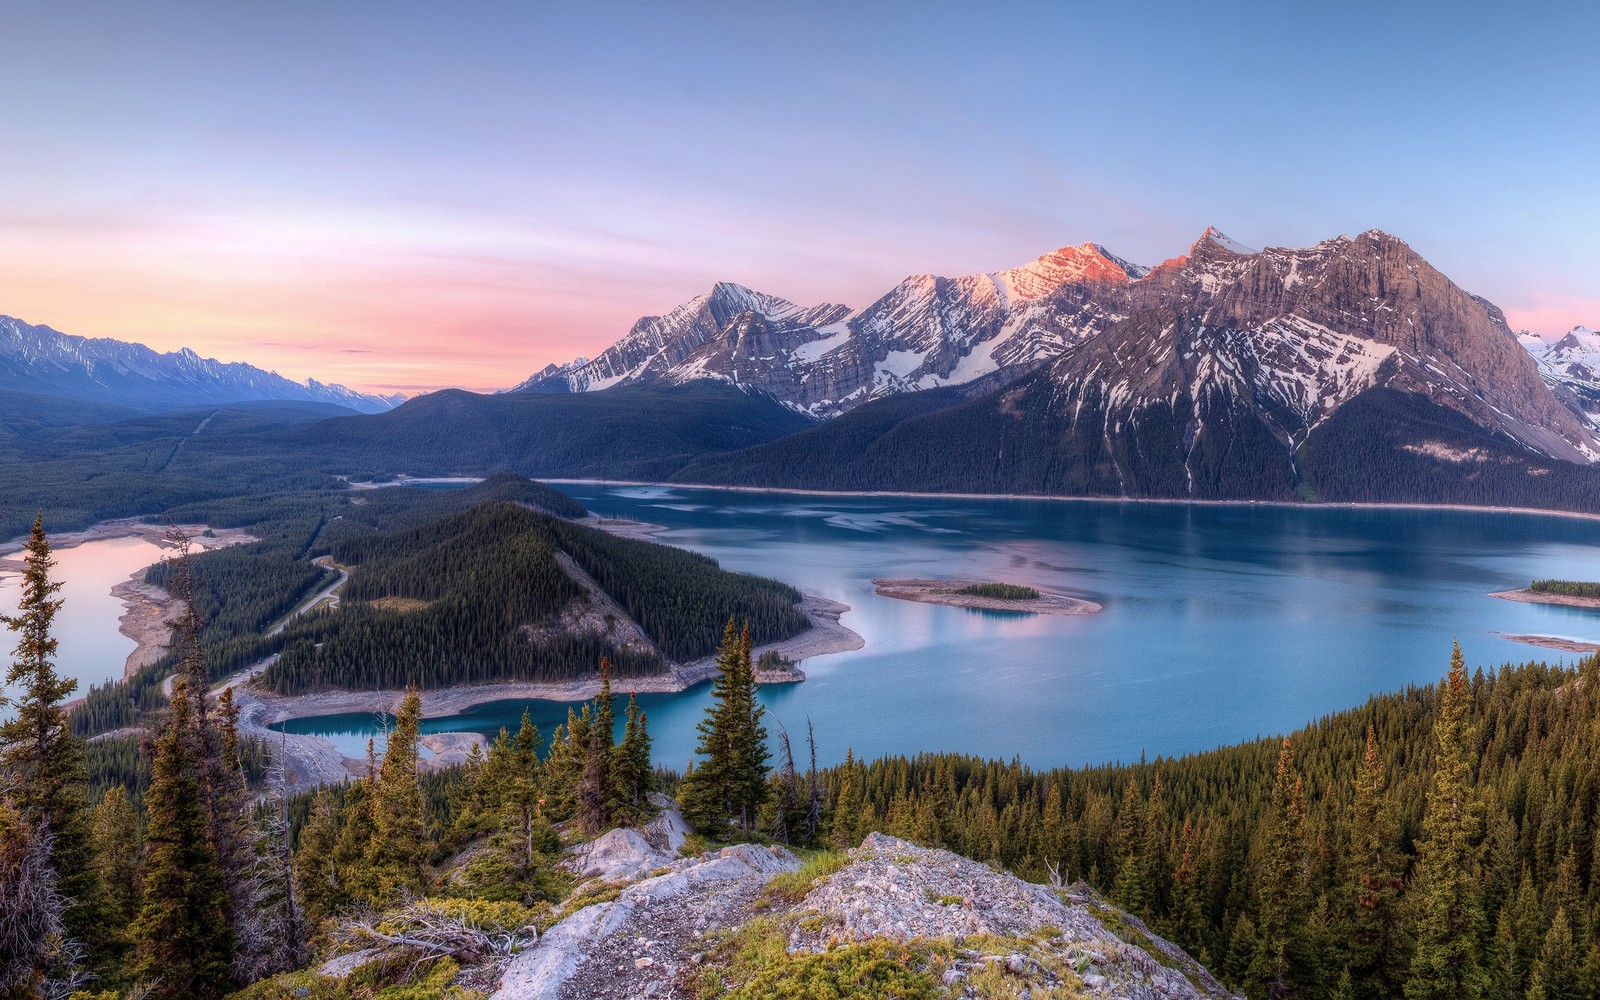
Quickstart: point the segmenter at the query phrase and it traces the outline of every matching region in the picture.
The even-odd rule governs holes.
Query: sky
[[[1376,227],[1400,236],[1461,285],[1503,307],[1513,327],[1549,334],[1600,321],[1600,4],[1190,2],[995,4],[845,2],[623,3],[211,0],[193,3],[0,0],[0,312],[70,333],[127,339],[384,392],[510,386],[546,364],[599,353],[643,315],[659,314],[727,279],[799,302],[867,305],[909,273],[965,274],[1016,266],[1057,247],[1092,241],[1143,265],[1182,254],[1209,224],[1252,246],[1299,246]]]

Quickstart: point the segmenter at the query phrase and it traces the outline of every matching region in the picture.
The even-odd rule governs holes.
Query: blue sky
[[[1179,254],[1210,223],[1249,245],[1301,245],[1377,227],[1402,236],[1450,276],[1541,333],[1600,323],[1600,8],[1586,5],[1154,3],[1136,5],[332,3],[8,3],[0,36],[0,191],[0,312],[84,335],[119,336],[378,388],[509,385],[547,362],[598,352],[642,314],[660,312],[724,279],[799,300],[865,304],[909,272],[958,274],[1014,266],[1055,247],[1092,240],[1145,265]]]

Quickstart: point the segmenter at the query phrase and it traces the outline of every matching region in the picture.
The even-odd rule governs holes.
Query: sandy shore
[[[1094,614],[1103,610],[1103,606],[1095,602],[1041,591],[1037,599],[1023,600],[993,598],[954,592],[983,581],[910,579],[874,579],[877,595],[894,599],[967,608],[1050,615],[1073,616]]]
[[[1495,632],[1494,634],[1510,641],[1575,653],[1589,653],[1600,652],[1600,644],[1551,636],[1533,635],[1520,635]]]
[[[1516,602],[1564,606],[1596,610],[1600,610],[1600,598],[1591,598],[1552,593],[1537,592],[1526,589],[1490,593],[1488,596]]]
[[[200,549],[207,549],[259,540],[241,528],[212,528],[203,524],[165,525],[147,523],[137,518],[125,518],[102,522],[81,531],[49,534],[49,543],[52,550],[71,548],[87,542],[112,538],[137,537],[165,547],[165,540],[168,534],[175,529],[184,531],[189,535],[191,544]],[[0,557],[15,555],[23,550],[27,541],[26,536],[20,536],[0,545]],[[0,569],[23,569],[22,560],[0,559]],[[207,531],[213,532],[209,538],[203,534]]]

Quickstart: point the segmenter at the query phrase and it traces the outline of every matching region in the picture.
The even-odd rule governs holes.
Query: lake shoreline
[[[1567,652],[1585,654],[1600,652],[1600,643],[1596,643],[1551,636],[1528,634],[1511,634],[1495,631],[1493,634],[1509,641]]]
[[[1083,616],[1095,614],[1104,610],[1103,606],[1095,602],[1040,590],[1037,598],[1028,600],[995,598],[954,592],[983,581],[919,579],[873,579],[872,583],[878,595],[891,599],[972,609],[1061,616]]]
[[[1209,499],[1059,495],[1051,494],[841,490],[599,479],[549,478],[538,480],[548,484],[672,488],[730,491],[748,493],[776,493],[805,496],[969,500],[1023,500],[1067,503],[1177,505],[1256,508],[1269,507],[1301,509],[1444,510],[1486,513],[1504,513],[1551,516],[1600,522],[1600,514],[1537,508],[1447,504],[1443,503],[1309,502],[1238,499]]]
[[[365,760],[344,756],[330,740],[306,734],[284,734],[273,727],[292,719],[355,713],[395,713],[406,693],[398,690],[326,691],[289,696],[273,694],[248,684],[250,678],[266,664],[259,664],[223,683],[232,689],[241,710],[241,734],[287,748],[296,786],[323,784],[365,774]],[[479,705],[494,701],[527,700],[579,703],[593,699],[601,690],[599,677],[559,682],[499,682],[420,690],[424,719],[456,717]],[[753,658],[770,651],[790,661],[863,648],[865,640],[838,620],[851,606],[807,593],[799,604],[812,626],[795,636],[752,649]],[[634,678],[613,678],[614,693],[680,693],[717,677],[716,656],[709,656],[684,664],[672,664],[666,673]],[[462,762],[481,738],[472,733],[437,733],[426,736],[437,756],[431,763],[439,767]],[[783,669],[755,671],[758,684],[799,683],[806,675],[797,665]]]
[[[1487,596],[1515,602],[1571,607],[1593,610],[1600,610],[1600,598],[1593,598],[1534,591],[1525,588],[1491,593]]]

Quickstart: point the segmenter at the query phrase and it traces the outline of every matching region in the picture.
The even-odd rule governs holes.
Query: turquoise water
[[[762,573],[852,606],[842,621],[867,639],[865,649],[806,660],[807,682],[762,689],[769,716],[802,745],[807,716],[815,723],[820,761],[837,762],[851,746],[858,755],[958,751],[1049,766],[1180,754],[1285,731],[1383,692],[1435,680],[1446,671],[1453,636],[1474,666],[1575,656],[1507,641],[1493,632],[1555,635],[1600,642],[1600,613],[1491,599],[1485,595],[1545,577],[1600,579],[1600,522],[1545,516],[1463,511],[813,496],[672,488],[562,484],[594,511],[666,525],[658,540],[708,553],[729,569]],[[1090,617],[1009,616],[878,598],[870,581],[882,577],[960,577],[1002,580],[1093,599],[1107,610]],[[643,696],[660,762],[680,768],[690,757],[709,687],[680,694]],[[517,701],[482,705],[467,715],[427,721],[431,731],[513,729],[526,705],[546,733],[566,715],[567,705]],[[297,720],[294,731],[322,732],[359,753],[371,728],[370,716]]]

